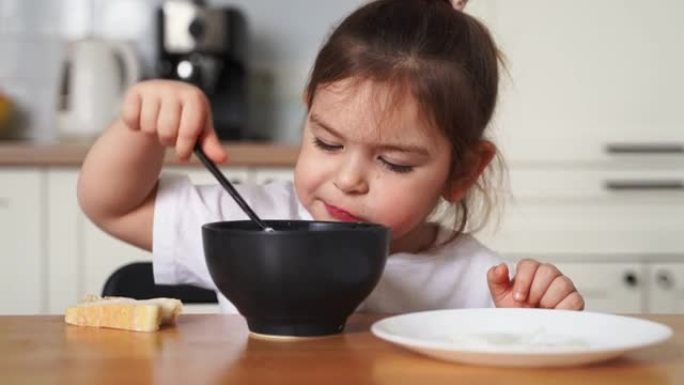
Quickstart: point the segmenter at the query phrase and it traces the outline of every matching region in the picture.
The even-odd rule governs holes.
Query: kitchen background
[[[55,114],[67,43],[89,37],[128,41],[133,44],[140,60],[144,78],[157,76],[156,62],[158,53],[156,26],[158,9],[163,0],[0,0],[0,89],[16,101],[20,117],[11,133],[11,137],[51,142],[59,137]],[[334,23],[359,4],[362,0],[338,0],[334,1],[294,0],[290,1],[252,0],[232,1],[206,1],[210,7],[234,6],[243,12],[248,24],[248,58],[251,108],[248,132],[277,141],[296,142],[304,111],[301,101],[301,92],[318,47]]]
[[[498,190],[500,221],[495,217],[476,236],[511,261],[526,257],[552,262],[573,280],[585,297],[590,310],[633,313],[684,312],[684,117],[682,113],[684,82],[684,2],[677,0],[630,1],[626,0],[471,0],[466,11],[484,20],[496,37],[508,63],[502,77],[500,104],[489,134],[501,148],[509,178]],[[9,137],[22,140],[0,140],[0,280],[6,288],[0,296],[0,313],[58,313],[85,294],[99,293],[106,278],[117,268],[131,261],[149,260],[149,254],[116,241],[92,225],[79,210],[75,189],[79,164],[88,145],[66,147],[62,130],[70,128],[58,119],[64,59],[75,41],[91,37],[129,42],[135,50],[144,77],[153,77],[158,66],[155,15],[162,0],[0,0],[0,90],[13,99],[17,109]],[[248,25],[246,68],[249,135],[268,140],[260,147],[241,147],[232,141],[236,163],[227,170],[232,179],[255,182],[292,178],[292,168],[304,113],[300,95],[317,49],[333,25],[363,0],[228,0],[206,2],[210,7],[233,6],[242,10]],[[204,170],[176,165],[168,168],[188,173],[194,181],[212,181]]]

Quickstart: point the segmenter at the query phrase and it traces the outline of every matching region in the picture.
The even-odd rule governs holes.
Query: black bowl
[[[303,221],[264,221],[276,231],[266,232],[250,221],[232,221],[205,224],[202,229],[204,252],[210,274],[220,292],[233,303],[247,321],[250,331],[261,334],[281,336],[317,336],[341,333],[348,317],[371,292],[378,282],[384,268],[388,252],[390,236],[388,229],[379,225],[358,223]]]

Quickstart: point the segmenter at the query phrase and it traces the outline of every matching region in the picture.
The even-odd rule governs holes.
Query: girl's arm
[[[78,201],[85,214],[99,227],[110,234],[124,241],[147,250],[151,250],[155,194],[166,146],[174,147],[180,160],[189,160],[195,143],[199,140],[208,156],[218,163],[225,161],[226,156],[211,126],[211,115],[208,101],[200,90],[186,83],[156,80],[137,84],[129,91],[124,102],[122,115],[92,146],[82,166],[78,184]]]
[[[154,201],[157,181],[161,170],[164,148],[153,136],[130,130],[120,118],[101,136],[91,148],[82,166],[78,184],[78,199],[83,212],[99,227],[117,238],[147,250],[151,250]]]

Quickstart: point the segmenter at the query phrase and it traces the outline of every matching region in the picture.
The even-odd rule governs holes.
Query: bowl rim
[[[273,236],[281,234],[298,234],[305,233],[309,234],[314,233],[322,234],[327,233],[354,232],[360,231],[373,233],[390,232],[389,228],[380,224],[365,222],[344,222],[328,221],[306,220],[264,220],[262,221],[274,228],[274,232],[266,232],[259,228],[255,225],[255,229],[241,229],[226,227],[229,224],[254,224],[252,220],[233,220],[229,221],[220,221],[210,222],[202,225],[202,230],[217,233],[266,234]],[[313,229],[307,228],[301,229],[283,230],[277,229],[278,224],[287,223],[294,223],[314,223],[324,225],[331,225],[339,228]]]

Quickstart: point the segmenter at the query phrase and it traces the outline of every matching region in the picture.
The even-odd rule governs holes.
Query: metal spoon
[[[214,176],[247,215],[265,231],[270,232],[275,230],[260,219],[230,182],[223,174],[213,161],[209,159],[201,148],[199,144],[196,144],[194,148],[194,153],[204,165]]]

